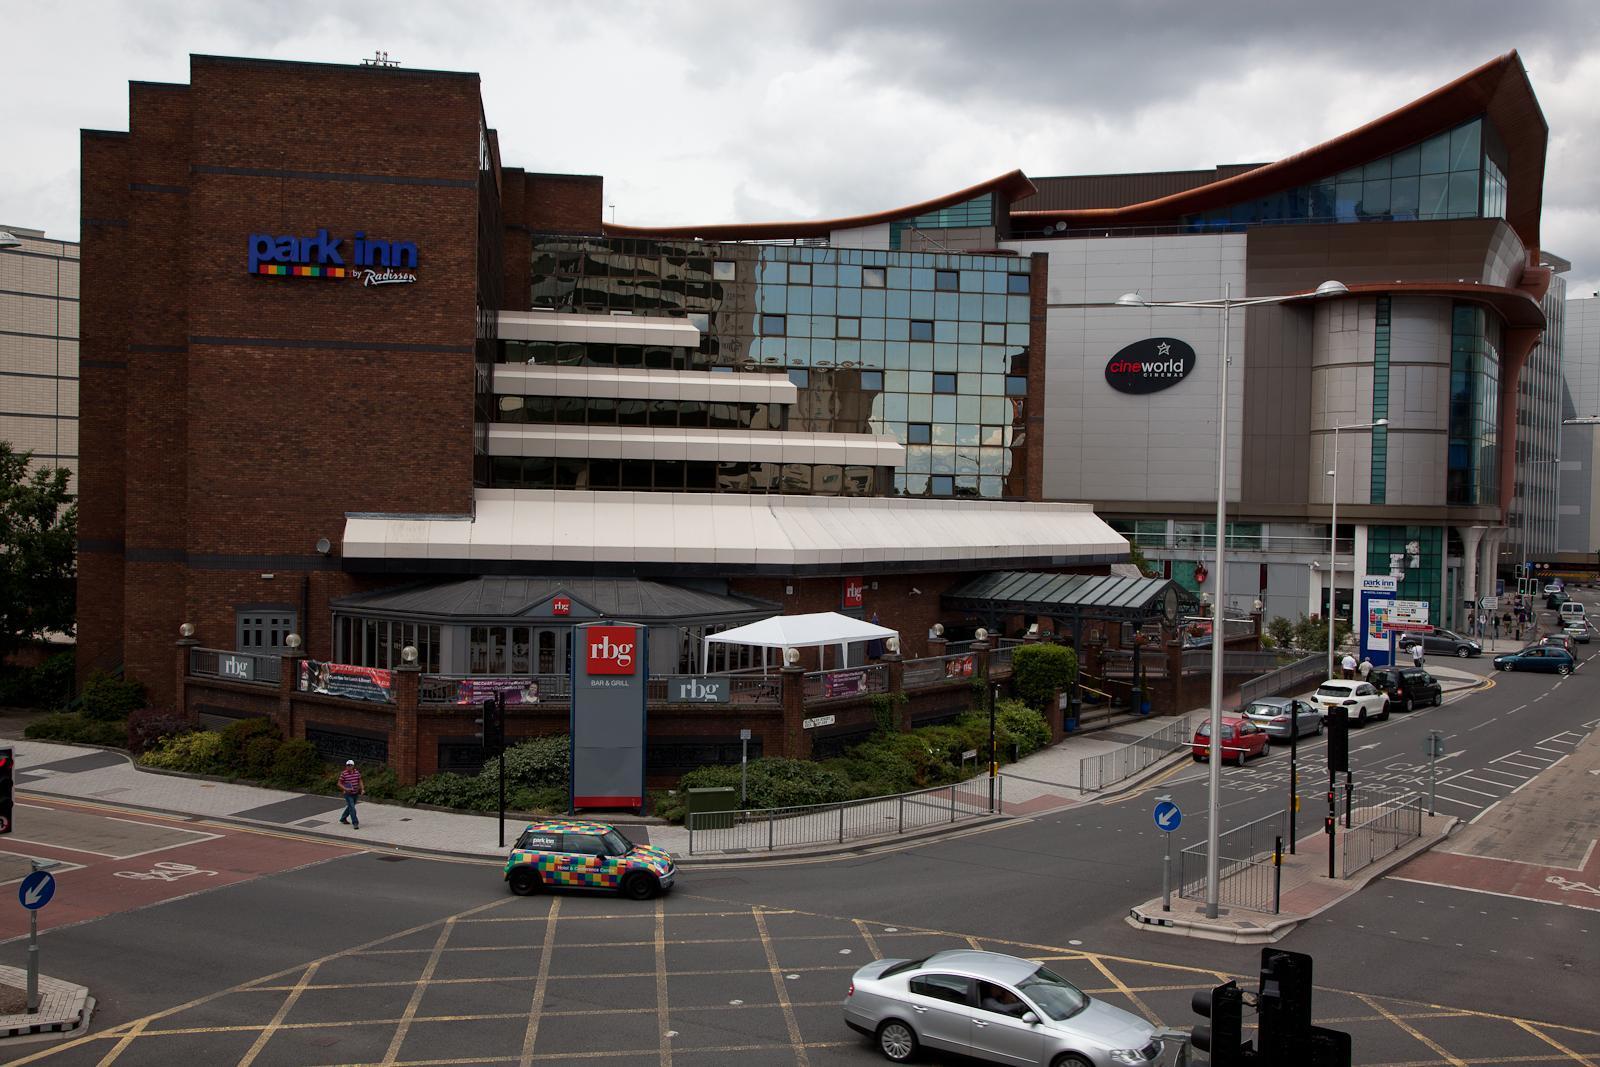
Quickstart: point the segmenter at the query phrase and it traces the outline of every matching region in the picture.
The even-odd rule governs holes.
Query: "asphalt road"
[[[41,935],[45,971],[89,983],[100,1004],[91,1036],[59,1045],[0,1045],[0,1061],[60,1064],[580,1063],[815,1064],[879,1062],[875,1052],[840,1024],[837,1007],[851,971],[867,959],[969,944],[1039,958],[1102,998],[1168,1025],[1191,1025],[1188,995],[1228,974],[1254,976],[1260,951],[1133,930],[1121,921],[1129,906],[1159,891],[1162,841],[1151,820],[1152,796],[1169,792],[1185,811],[1181,844],[1204,838],[1205,768],[1184,764],[1135,794],[1015,824],[858,858],[686,870],[675,893],[652,904],[574,893],[510,898],[494,867],[337,850],[246,865],[253,837],[180,847],[209,847],[233,879],[118,903],[102,893],[86,915]],[[1352,1031],[1358,1064],[1600,1063],[1600,911],[1404,881],[1404,867],[1280,942],[1315,956],[1318,1021]],[[1499,675],[1491,687],[1353,734],[1357,802],[1425,787],[1421,739],[1432,728],[1448,736],[1440,806],[1471,819],[1552,764],[1563,734],[1582,736],[1600,718],[1600,682],[1585,668],[1572,677]],[[1273,812],[1286,802],[1286,756],[1278,750],[1263,760],[1224,772],[1223,819],[1231,827]],[[1310,781],[1317,782],[1321,745],[1300,752]],[[22,941],[0,944],[0,959],[20,965]],[[1308,804],[1304,833],[1321,826],[1315,804]],[[182,828],[210,834],[217,828],[189,820]]]

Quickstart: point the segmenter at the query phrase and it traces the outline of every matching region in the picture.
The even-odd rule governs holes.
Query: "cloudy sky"
[[[1573,260],[1569,292],[1586,296],[1600,286],[1600,3],[1582,0],[1506,4],[1503,0],[1159,3],[1142,0],[974,3],[970,0],[821,0],[454,3],[413,0],[331,5],[322,0],[80,2],[0,0],[6,42],[0,56],[0,220],[77,238],[79,127],[127,129],[127,80],[187,81],[189,52],[353,63],[381,48],[406,66],[479,71],[489,120],[500,129],[504,161],[530,169],[604,174],[617,221],[640,224],[735,221],[845,214],[906,204],[1019,167],[1033,176],[1202,167],[1281,158],[1375,118],[1515,47],[1521,53],[1551,128],[1542,237],[1548,250]]]

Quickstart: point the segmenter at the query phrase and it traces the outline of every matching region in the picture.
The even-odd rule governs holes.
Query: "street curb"
[[[95,1003],[86,987],[39,974],[40,1011],[34,1016],[38,1021],[29,1022],[27,1013],[5,1016],[6,1023],[0,1025],[0,1041],[43,1035],[63,1035],[77,1032],[86,1027]],[[8,966],[3,969],[11,976],[6,984],[20,991],[25,988],[25,970]],[[58,1004],[61,1009],[54,1014],[45,1015],[46,1002]],[[65,1004],[60,1003],[60,998],[65,998]]]
[[[1348,892],[1303,915],[1287,918],[1276,918],[1239,931],[1211,926],[1201,921],[1165,916],[1158,912],[1153,915],[1144,914],[1143,909],[1158,901],[1132,907],[1123,921],[1134,929],[1226,943],[1243,944],[1264,944],[1276,942],[1302,924],[1351,899],[1373,882],[1395,868],[1443,843],[1464,824],[1458,817],[1449,817],[1450,821],[1441,833],[1417,847],[1402,848],[1375,862],[1349,883]]]
[[[1016,815],[995,813],[921,832],[873,839],[815,850],[760,850],[736,854],[701,855],[684,853],[681,857],[674,857],[675,864],[681,869],[731,867],[763,863],[778,860],[818,859],[852,855],[869,855],[892,846],[956,836],[969,831],[982,831],[1030,821],[1039,813]]]

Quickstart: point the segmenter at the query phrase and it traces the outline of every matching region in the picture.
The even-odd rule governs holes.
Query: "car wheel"
[[[1051,1062],[1051,1067],[1092,1067],[1090,1061],[1073,1054],[1064,1054]]]
[[[1509,672],[1513,669],[1513,664],[1508,661],[1500,666],[1501,670]]]
[[[1568,675],[1571,671],[1571,666],[1567,664],[1560,664],[1557,668],[1557,673],[1561,675]]]
[[[1458,658],[1469,658],[1471,654],[1471,650],[1465,646],[1460,646],[1457,650],[1457,654]]]
[[[1364,727],[1367,722],[1367,709],[1363,705],[1360,709],[1357,724],[1358,727]]]
[[[1319,719],[1315,732],[1316,736],[1322,736],[1325,728],[1323,721]]]
[[[621,889],[624,895],[635,900],[644,900],[653,897],[659,889],[656,879],[645,873],[639,872],[629,876],[622,882]]]
[[[878,1029],[877,1038],[879,1049],[886,1058],[894,1062],[907,1062],[915,1056],[919,1043],[915,1033],[909,1025],[897,1019],[891,1019],[882,1024]]]
[[[518,868],[512,872],[509,878],[510,888],[513,894],[521,896],[530,895],[542,887],[542,880],[537,872],[530,868]]]
[[[1404,700],[1402,706],[1402,710],[1407,713],[1414,711],[1414,703],[1412,698],[1408,696]]]

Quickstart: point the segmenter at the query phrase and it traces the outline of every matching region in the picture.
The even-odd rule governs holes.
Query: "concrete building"
[[[41,230],[0,224],[0,399],[0,437],[16,450],[32,452],[35,464],[66,467],[76,480],[78,461],[78,371],[79,244],[47,238]]]
[[[1587,572],[1600,573],[1600,425],[1567,425],[1562,428],[1559,507],[1558,560]],[[1560,408],[1563,419],[1600,417],[1600,294],[1590,294],[1566,301]]]

